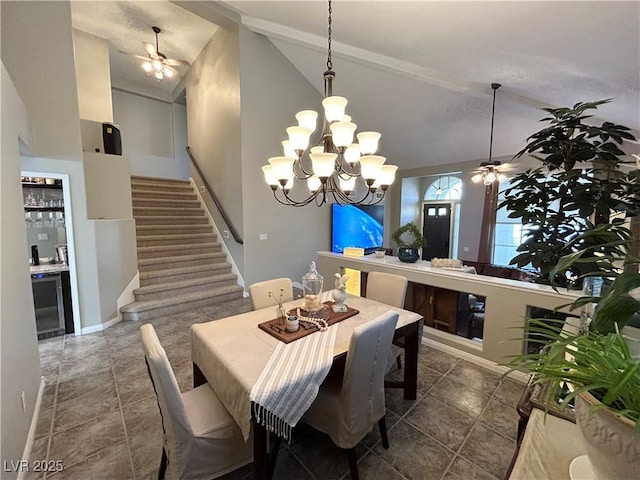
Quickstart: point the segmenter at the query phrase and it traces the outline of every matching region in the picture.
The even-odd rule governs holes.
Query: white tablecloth
[[[276,312],[275,306],[201,324],[195,324],[191,327],[192,341],[192,360],[200,369],[226,408],[233,417],[241,429],[245,438],[249,438],[251,422],[250,392],[270,358],[279,340],[258,328],[259,323],[275,318]],[[400,312],[396,328],[400,328],[423,319],[419,314],[391,307],[365,298],[349,296],[346,301],[347,305],[360,311],[360,313],[339,323],[334,348],[334,356],[347,352],[352,330],[356,325],[366,322],[391,309]],[[302,299],[284,304],[287,309],[301,305]]]

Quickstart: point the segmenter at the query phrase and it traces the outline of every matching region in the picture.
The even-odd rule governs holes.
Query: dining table
[[[269,307],[203,323],[194,324],[191,328],[191,335],[194,387],[208,382],[226,409],[238,425],[247,442],[253,433],[254,466],[254,479],[271,479],[278,448],[268,448],[273,442],[273,437],[261,423],[257,421],[252,411],[251,392],[281,340],[261,329],[258,324],[276,318],[276,306]],[[410,311],[394,307],[362,297],[349,295],[344,303],[349,307],[358,311],[358,313],[337,323],[333,353],[333,364],[346,357],[353,328],[367,322],[390,310],[397,311],[399,315],[396,327],[396,337],[403,337],[405,353],[403,382],[388,386],[403,387],[405,399],[415,400],[417,393],[417,372],[422,316]],[[288,311],[302,306],[304,299],[297,299],[283,305]],[[316,331],[310,335],[324,335],[328,332]]]

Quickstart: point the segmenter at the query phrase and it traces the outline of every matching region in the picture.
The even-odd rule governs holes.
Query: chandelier
[[[356,135],[359,143],[354,143],[354,136],[357,126],[345,112],[347,98],[333,95],[332,87],[335,74],[333,70],[331,54],[332,9],[330,0],[328,4],[328,46],[327,69],[324,73],[324,89],[322,129],[314,144],[311,138],[317,127],[318,112],[311,110],[302,110],[295,115],[298,125],[287,128],[288,139],[282,142],[284,155],[268,158],[268,164],[262,167],[265,180],[270,187],[277,201],[285,205],[299,207],[315,202],[318,207],[331,199],[341,205],[373,205],[382,201],[387,189],[394,182],[397,165],[385,165],[386,157],[375,155],[381,134],[373,131],[361,132]],[[292,191],[295,180],[305,181],[308,192],[300,199],[293,198]],[[364,193],[358,194],[357,183],[364,188]]]
[[[499,167],[501,166],[501,162],[496,160],[492,160],[492,149],[494,125],[495,107],[496,93],[497,89],[501,87],[501,84],[492,82],[491,87],[493,90],[493,99],[491,119],[491,126],[490,141],[489,156],[488,160],[481,163],[479,167],[479,172],[470,178],[474,183],[478,183],[482,182],[485,185],[490,185],[497,181],[498,182],[504,181],[507,177],[503,174],[499,172]]]

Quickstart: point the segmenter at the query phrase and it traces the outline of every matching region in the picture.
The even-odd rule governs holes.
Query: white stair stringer
[[[219,241],[219,233],[212,222],[204,204],[192,181],[139,177],[132,177],[131,181],[134,218],[136,222],[136,231],[140,287],[133,291],[135,301],[121,307],[120,311],[124,319],[142,321],[241,298],[243,294],[243,284],[238,284],[237,268],[230,258],[225,245]]]

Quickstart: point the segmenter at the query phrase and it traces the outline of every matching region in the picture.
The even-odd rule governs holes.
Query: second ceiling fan
[[[155,34],[155,45],[147,43],[144,44],[147,52],[147,56],[133,55],[137,58],[144,60],[142,67],[149,76],[153,75],[158,81],[162,81],[164,77],[171,78],[180,74],[175,67],[182,66],[189,66],[189,62],[185,60],[181,60],[169,58],[159,50],[158,36],[161,31],[159,27],[153,25],[152,29]]]

